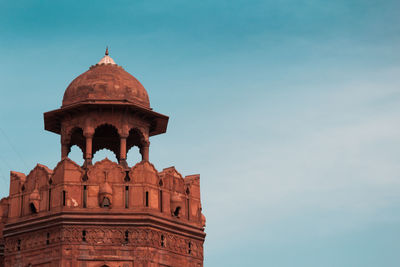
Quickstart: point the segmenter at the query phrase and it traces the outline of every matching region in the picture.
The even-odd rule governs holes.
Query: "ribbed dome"
[[[82,102],[110,101],[111,102],[127,102],[150,108],[149,98],[145,89],[139,81],[121,67],[115,64],[113,60],[106,54],[99,63],[93,66],[87,71],[74,79],[65,91],[62,106],[66,106]]]

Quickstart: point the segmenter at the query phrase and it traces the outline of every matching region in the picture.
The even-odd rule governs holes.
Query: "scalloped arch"
[[[93,156],[99,151],[103,149],[107,149],[113,152],[118,160],[119,160],[120,145],[120,135],[118,131],[118,128],[113,125],[114,124],[104,123],[105,124],[98,125],[95,129],[92,141],[92,152]]]

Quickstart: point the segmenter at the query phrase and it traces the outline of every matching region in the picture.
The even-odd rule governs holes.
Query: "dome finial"
[[[116,65],[116,64],[113,59],[109,56],[109,53],[108,46],[106,46],[105,56],[98,62],[98,65],[105,64],[107,64]]]

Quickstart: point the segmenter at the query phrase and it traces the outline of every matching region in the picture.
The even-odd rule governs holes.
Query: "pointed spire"
[[[108,50],[108,46],[106,46],[106,48],[105,55],[108,56],[109,54]]]

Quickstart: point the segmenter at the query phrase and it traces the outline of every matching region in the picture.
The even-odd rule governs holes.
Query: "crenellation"
[[[23,185],[24,184],[26,179],[26,175],[22,173],[13,171],[11,171],[10,174],[10,196],[17,194],[19,194]]]
[[[144,161],[138,163],[129,170],[130,181],[126,181],[126,172],[120,165],[105,159],[90,166],[87,171],[68,158],[63,158],[53,171],[43,165],[37,165],[26,177],[21,173],[13,172],[10,178],[13,192],[22,187],[25,189],[9,197],[11,210],[18,210],[22,202],[21,213],[11,212],[9,217],[23,217],[33,215],[30,207],[32,200],[32,193],[37,189],[39,194],[38,203],[38,216],[43,216],[47,213],[57,211],[61,212],[65,209],[83,209],[83,192],[86,185],[87,194],[86,209],[100,209],[101,186],[106,180],[110,185],[112,193],[108,195],[114,209],[125,209],[125,195],[124,190],[128,185],[128,209],[141,209],[146,208],[158,211],[162,214],[173,216],[176,208],[180,206],[180,215],[175,217],[185,218],[191,221],[198,222],[198,212],[200,205],[199,175],[191,175],[184,178],[172,167],[165,169],[161,172],[157,171],[151,163]],[[85,171],[88,179],[82,182]],[[146,203],[146,191],[147,193],[147,206]]]

